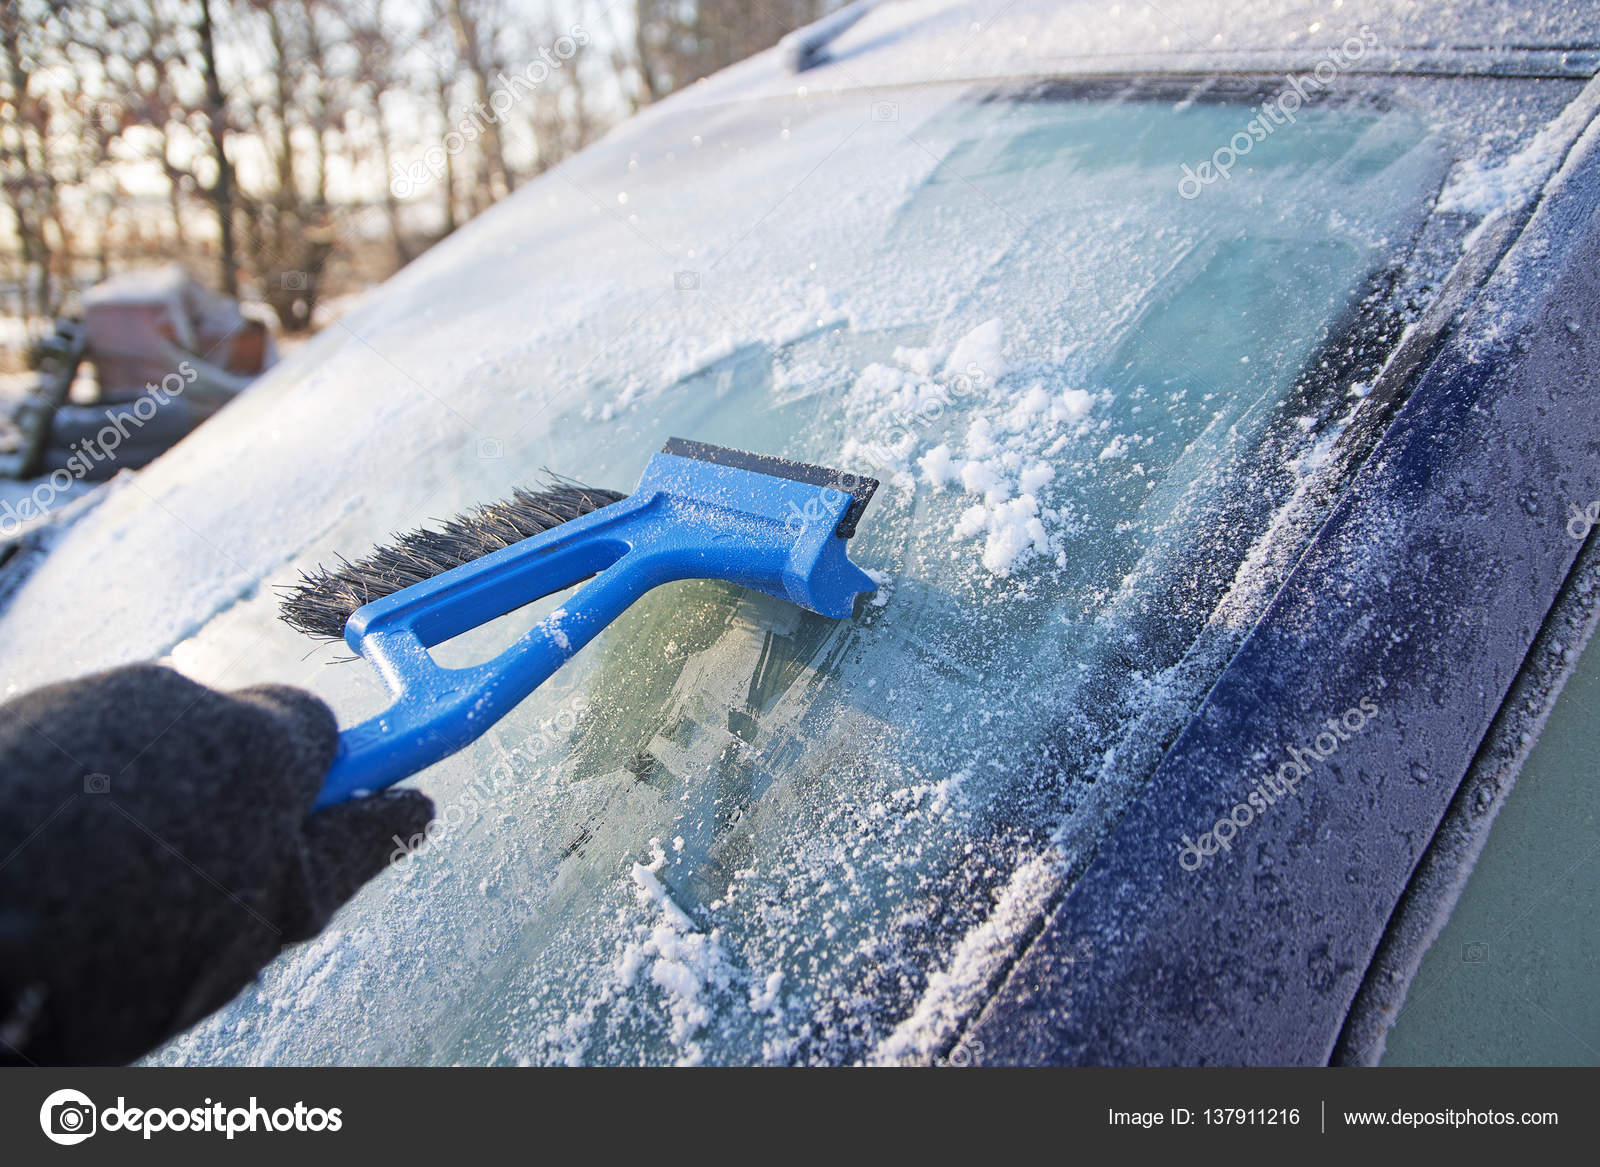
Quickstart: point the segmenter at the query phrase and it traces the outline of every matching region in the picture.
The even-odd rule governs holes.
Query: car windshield
[[[236,522],[193,533],[227,583],[190,627],[151,630],[183,669],[208,681],[291,680],[330,699],[347,725],[385,703],[369,667],[311,647],[272,619],[276,595],[224,565],[269,563],[266,584],[555,471],[624,491],[673,434],[881,477],[850,552],[882,585],[840,622],[723,583],[684,581],[649,594],[476,746],[420,778],[441,811],[438,835],[357,898],[324,936],[275,963],[259,987],[157,1056],[161,1061],[830,1062],[931,1056],[1137,790],[1277,586],[1283,521],[1320,475],[1391,335],[1394,274],[1421,233],[1451,158],[1425,119],[1402,104],[1326,100],[1261,134],[1225,173],[1207,162],[1260,118],[1261,93],[1180,95],[1128,85],[990,93],[950,87],[659,115],[648,135],[539,181],[422,260],[217,420],[199,459],[243,482]],[[556,600],[436,650],[447,664],[483,658]],[[156,470],[144,504],[184,513]],[[262,497],[284,514],[261,524]]]

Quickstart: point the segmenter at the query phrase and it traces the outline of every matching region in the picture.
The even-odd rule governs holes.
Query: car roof
[[[1600,10],[1575,0],[1531,6],[1514,0],[1464,0],[1438,5],[1396,5],[1363,0],[1282,0],[1245,6],[1229,0],[1192,0],[1188,4],[1104,3],[1099,0],[1022,0],[999,8],[979,0],[883,0],[849,5],[845,20],[826,18],[815,26],[824,33],[805,70],[795,71],[793,49],[773,48],[689,87],[662,104],[666,108],[788,95],[803,85],[809,93],[942,82],[1124,73],[1217,74],[1223,72],[1271,73],[1312,64],[1352,39],[1371,47],[1354,69],[1369,73],[1470,73],[1586,77],[1600,69]]]

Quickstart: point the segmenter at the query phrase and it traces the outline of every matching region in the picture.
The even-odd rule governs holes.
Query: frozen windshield
[[[444,820],[439,837],[365,892],[321,939],[276,963],[261,986],[161,1055],[165,1060],[522,1062],[806,1062],[930,1056],[982,994],[1019,935],[1088,858],[1272,593],[1274,520],[1310,483],[1362,394],[1374,316],[1441,183],[1449,159],[1422,119],[1405,109],[1335,102],[1301,110],[1208,183],[1184,177],[1256,118],[1260,95],[1183,100],[1138,89],[977,96],[934,89],[887,99],[834,97],[663,118],[644,136],[659,152],[612,155],[543,179],[402,275],[368,310],[316,341],[297,380],[281,376],[213,423],[251,446],[263,494],[309,500],[271,580],[555,471],[624,491],[672,434],[882,477],[850,552],[883,586],[838,623],[727,585],[691,581],[654,591],[474,748],[422,777]],[[266,672],[327,695],[346,724],[379,708],[383,693],[364,663],[335,663],[274,623],[267,588],[219,598],[215,617],[172,634],[171,658],[196,675],[235,684]],[[326,483],[268,433],[312,416],[361,492]],[[438,650],[452,664],[482,656],[517,631],[498,626]],[[247,521],[210,539],[265,540]]]

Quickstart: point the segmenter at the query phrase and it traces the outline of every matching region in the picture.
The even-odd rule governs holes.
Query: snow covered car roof
[[[1516,0],[1459,0],[1442,4],[1274,0],[1243,9],[1227,0],[1189,0],[1183,3],[1102,3],[1097,0],[1020,0],[997,9],[978,0],[867,0],[818,23],[805,70],[797,71],[793,46],[807,37],[804,29],[788,45],[751,58],[676,95],[674,101],[706,103],[784,94],[803,84],[811,92],[937,82],[1095,74],[1104,72],[1225,74],[1238,72],[1269,73],[1328,56],[1347,43],[1366,42],[1371,51],[1348,67],[1359,72],[1495,72],[1582,77],[1592,76],[1600,59],[1594,12],[1575,0],[1529,6]]]
[[[775,49],[652,108],[426,253],[146,472],[116,484],[60,537],[0,613],[8,691],[124,661],[161,658],[214,685],[292,682],[326,697],[346,724],[381,709],[383,690],[361,663],[331,663],[277,622],[275,584],[423,520],[504,495],[548,467],[625,490],[669,432],[884,477],[852,550],[885,584],[851,621],[828,623],[720,586],[683,584],[653,593],[476,748],[422,775],[449,829],[364,892],[322,938],[277,962],[259,989],[161,1055],[171,1061],[933,1061],[976,1039],[994,1060],[1326,1061],[1409,877],[1579,550],[1560,530],[1568,497],[1598,497],[1582,368],[1552,379],[1520,348],[1556,303],[1584,303],[1581,273],[1545,281],[1538,257],[1589,244],[1594,96],[1578,54],[1598,41],[1576,9],[1512,21],[1510,5],[1459,5],[1444,27],[1359,5],[1324,31],[1308,5],[1250,17],[1195,5],[1175,30],[1153,8],[1018,4],[990,26],[974,6],[903,3],[865,13],[796,75]],[[1463,69],[1340,70],[1302,110],[1274,65],[1240,70],[1241,52],[1313,66],[1367,22],[1381,44],[1454,53]],[[1316,745],[1330,718],[1341,725],[1304,797],[1275,798],[1220,858],[1213,823],[1254,789],[1256,768]],[[1186,867],[1182,838],[1210,832],[1204,873]]]

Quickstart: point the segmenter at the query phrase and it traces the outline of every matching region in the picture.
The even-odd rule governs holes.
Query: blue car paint
[[[969,1031],[990,1062],[1104,1064],[1327,1064],[1392,916],[1572,568],[1580,543],[1565,532],[1570,504],[1600,496],[1600,126],[1592,121],[1524,231],[1496,269],[1472,313],[1441,349],[1281,591],[1082,877],[1064,895]],[[1365,696],[1380,714],[1314,770],[1298,792],[1262,814],[1198,871],[1180,866],[1180,846],[1245,799],[1255,779]],[[1593,82],[1584,96],[1592,107],[1600,95]]]

